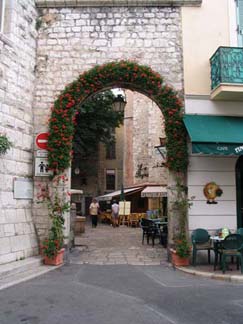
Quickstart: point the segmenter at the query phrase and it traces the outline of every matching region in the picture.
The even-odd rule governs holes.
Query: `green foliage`
[[[190,256],[191,251],[191,247],[186,236],[181,234],[175,241],[176,249],[176,251],[177,255],[183,258]]]
[[[12,143],[10,142],[5,134],[0,134],[0,155],[6,154],[7,151],[12,147]]]
[[[44,240],[41,247],[43,255],[44,255],[50,258],[51,259],[55,258],[58,253],[62,247],[59,240],[54,240],[49,238]]]
[[[48,214],[52,222],[48,237],[43,242],[41,248],[43,254],[51,258],[54,258],[62,247],[64,242],[63,228],[64,222],[64,213],[70,210],[70,204],[67,198],[68,194],[65,190],[65,183],[69,180],[64,176],[57,176],[53,179],[52,186],[48,184],[40,185],[40,190],[37,195],[38,203],[43,203],[47,206],[48,210]]]
[[[37,32],[41,27],[43,23],[42,18],[41,19],[40,17],[36,19],[36,23],[35,26]]]
[[[174,201],[172,205],[172,210],[173,210],[178,213],[179,221],[179,228],[177,229],[177,233],[175,233],[174,241],[176,253],[181,257],[187,257],[190,255],[191,251],[191,246],[188,240],[187,235],[187,216],[188,210],[192,205],[192,200],[196,197],[190,197],[192,198],[188,199],[187,194],[187,187],[182,184],[182,180],[178,177],[177,179],[176,186]]]
[[[96,93],[108,88],[116,87],[120,87],[129,89],[143,93],[157,103],[163,113],[165,120],[167,159],[165,165],[170,170],[176,172],[183,172],[187,169],[188,159],[186,137],[186,131],[182,120],[183,108],[182,101],[174,90],[170,87],[164,84],[162,77],[147,66],[139,65],[135,62],[127,61],[119,61],[97,66],[82,74],[76,80],[66,87],[54,103],[51,116],[49,123],[48,154],[49,165],[56,175],[69,167],[72,154],[72,142],[77,121],[76,117],[79,113],[80,107],[85,100]],[[98,107],[96,107],[95,114],[99,114]],[[80,112],[80,117],[84,117]]]
[[[107,92],[100,93],[89,98],[84,102],[80,108],[79,112],[76,119],[77,123],[76,129],[74,134],[73,149],[75,153],[79,153],[83,156],[87,156],[95,153],[97,150],[98,143],[101,142],[105,144],[109,144],[110,142],[115,140],[114,134],[113,130],[120,125],[123,121],[123,114],[118,113],[113,110],[112,105],[114,98],[114,94],[110,91],[105,91]]]

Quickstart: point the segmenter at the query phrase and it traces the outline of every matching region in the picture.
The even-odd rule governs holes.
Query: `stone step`
[[[50,266],[40,265],[39,267],[35,268],[33,268],[24,272],[20,272],[1,279],[0,282],[0,290],[7,288],[20,283],[37,277],[57,268],[56,266]]]
[[[61,266],[51,266],[43,265],[42,259],[39,255],[38,257],[31,257],[24,260],[14,262],[4,265],[0,266],[0,290],[7,288],[14,285],[36,277],[56,269]]]
[[[42,258],[39,256],[34,256],[36,257],[32,257],[26,258],[26,259],[8,263],[9,264],[0,265],[0,280],[9,276],[15,275],[15,274],[27,271],[30,269],[37,268],[42,264]]]

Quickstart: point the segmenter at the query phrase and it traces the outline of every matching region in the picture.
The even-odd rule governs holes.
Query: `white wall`
[[[186,114],[195,114],[212,115],[235,116],[243,116],[243,103],[241,102],[219,101],[215,101],[209,100],[209,96],[187,96],[185,99],[185,110]]]
[[[192,207],[189,210],[189,230],[191,231],[197,228],[205,228],[212,232],[219,228],[226,226],[232,230],[235,230],[237,222],[236,209],[235,165],[238,157],[221,157],[191,156],[188,171],[188,197],[195,196]],[[217,204],[207,204],[207,200],[203,193],[203,189],[206,183],[214,181],[219,185],[223,192],[222,196],[216,198]]]
[[[236,1],[234,0],[228,0],[228,13],[229,19],[230,37],[230,46],[235,47],[239,46],[238,45],[237,34],[237,23],[236,6]]]
[[[184,71],[185,87],[185,94],[195,94],[206,95],[210,93],[210,85],[211,81],[210,76],[210,58],[219,46],[230,46],[230,33],[229,10],[228,0],[203,0],[201,7],[182,7],[183,51]]]

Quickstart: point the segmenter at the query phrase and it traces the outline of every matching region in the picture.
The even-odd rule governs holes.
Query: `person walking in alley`
[[[97,227],[98,216],[99,208],[100,208],[99,204],[95,198],[94,199],[93,197],[92,202],[89,207],[89,211],[92,221],[92,227]]]
[[[112,206],[111,205],[112,213],[113,227],[119,226],[119,206],[115,200],[114,199]]]

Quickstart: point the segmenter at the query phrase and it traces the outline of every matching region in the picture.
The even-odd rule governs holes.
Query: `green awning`
[[[192,143],[192,153],[202,154],[225,155],[243,155],[243,118],[241,117],[218,116],[198,115],[185,115],[183,118],[184,122]]]

